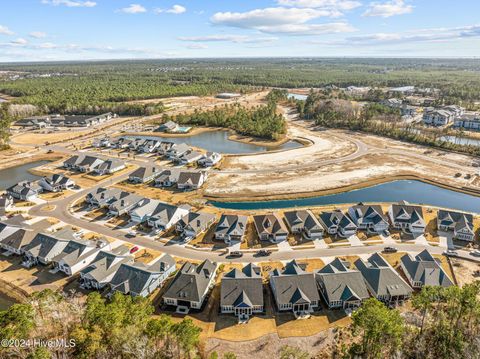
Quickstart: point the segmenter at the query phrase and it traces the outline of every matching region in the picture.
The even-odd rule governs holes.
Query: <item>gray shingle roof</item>
[[[454,226],[455,230],[467,229],[471,233],[473,233],[473,215],[471,214],[464,213],[453,211],[439,210],[437,216],[440,224],[446,226]]]
[[[2,245],[17,249],[18,250],[30,243],[37,234],[35,231],[16,227],[10,227],[6,226],[5,228],[1,230],[0,235],[0,245]]]
[[[413,290],[410,287],[398,274],[384,259],[380,254],[374,253],[365,261],[358,259],[355,263],[355,265],[362,274],[365,280],[375,292],[377,296],[388,295],[394,296],[399,295],[409,296]]]
[[[199,302],[202,300],[202,295],[206,290],[212,277],[215,276],[216,268],[216,263],[206,260],[198,265],[188,262],[184,263],[180,270],[177,273],[163,297],[166,298],[172,298],[184,301]]]
[[[340,228],[350,228],[354,229],[356,226],[349,217],[339,210],[335,210],[331,212],[324,212],[320,214],[320,220],[324,225],[327,229],[333,226],[337,226]]]
[[[371,223],[375,225],[381,222],[388,223],[388,218],[383,212],[381,206],[377,205],[367,205],[359,204],[351,207],[349,213],[353,213],[353,217],[354,221],[358,221],[358,224],[369,224]]]
[[[392,211],[393,217],[396,222],[403,223],[408,223],[412,224],[417,222],[425,224],[422,207],[418,206],[411,205],[404,203],[397,204],[392,204]]]
[[[313,214],[310,210],[297,210],[291,211],[284,212],[285,219],[290,228],[295,227],[299,227],[304,228],[310,231],[322,231],[323,228],[317,218]]]
[[[256,229],[259,234],[288,234],[288,231],[283,221],[279,216],[279,215],[275,213],[263,215],[257,215],[253,216],[254,221]]]
[[[453,285],[452,281],[443,270],[435,258],[426,249],[413,258],[408,254],[406,254],[400,259],[406,270],[414,282],[420,282],[424,285],[439,286],[447,287]]]
[[[204,212],[190,212],[185,215],[177,222],[177,226],[181,226],[183,229],[187,229],[192,231],[198,234],[203,231],[206,227],[210,223],[217,217],[213,214]]]
[[[109,252],[105,251],[100,251],[90,265],[82,270],[80,274],[89,276],[93,279],[99,282],[101,282],[108,276],[116,272],[122,263],[133,263],[134,256],[129,254],[129,248],[122,245]]]
[[[247,220],[247,216],[240,215],[236,215],[222,214],[215,231],[215,233],[227,235],[242,236],[244,235],[246,228]]]
[[[237,269],[233,269],[224,275],[221,282],[220,306],[226,306],[242,307],[263,306],[263,286],[260,268],[250,263],[244,267],[241,271]]]
[[[300,267],[294,259],[293,261],[289,262],[282,271],[275,269],[270,274],[270,280],[273,284],[275,288],[275,297],[277,306],[290,303],[298,303],[301,297],[304,300],[311,302],[320,300],[313,273],[306,272],[302,269]]]

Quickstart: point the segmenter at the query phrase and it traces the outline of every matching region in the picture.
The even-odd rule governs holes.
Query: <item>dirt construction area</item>
[[[471,167],[474,159],[470,156],[436,150],[375,136],[347,131],[315,128],[311,123],[288,117],[289,121],[289,137],[305,139],[311,142],[310,146],[285,151],[229,158],[221,172],[212,173],[205,193],[206,197],[231,199],[270,198],[283,198],[332,193],[366,186],[401,178],[420,179],[458,188],[464,187],[480,191],[478,168]]]

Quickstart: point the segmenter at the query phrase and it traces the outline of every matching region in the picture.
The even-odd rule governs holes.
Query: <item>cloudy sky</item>
[[[311,56],[466,57],[480,56],[480,1],[474,0],[204,0],[2,0],[0,8],[0,61],[28,61],[145,58]]]

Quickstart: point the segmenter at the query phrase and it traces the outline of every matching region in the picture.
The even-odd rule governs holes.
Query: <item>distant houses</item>
[[[440,126],[445,126],[453,122],[464,114],[464,110],[461,106],[452,105],[450,106],[445,106],[441,108],[437,109],[433,108],[429,108],[425,109],[423,116],[423,122],[425,125]]]
[[[159,174],[160,176],[160,172],[158,168],[153,166],[146,166],[144,167],[140,167],[135,170],[131,173],[130,174],[128,180],[132,183],[147,183],[153,181]]]
[[[53,192],[59,192],[64,190],[73,188],[75,186],[75,182],[71,179],[61,174],[55,174],[49,177],[44,177],[40,179],[38,183],[41,188],[46,191]]]
[[[472,113],[468,114],[465,114],[456,119],[455,118],[454,125],[452,125],[456,128],[460,128],[465,130],[480,131],[480,114],[476,113]]]
[[[106,122],[117,116],[115,114],[109,113],[94,116],[90,115],[72,115],[68,116],[54,115],[50,115],[29,117],[19,120],[15,122],[15,126],[39,128],[52,127],[89,127],[97,125]]]

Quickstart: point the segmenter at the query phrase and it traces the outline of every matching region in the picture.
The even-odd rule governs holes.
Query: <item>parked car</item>
[[[385,247],[383,250],[384,253],[395,253],[399,250],[397,248],[388,246],[389,247]]]
[[[256,252],[255,256],[259,257],[268,256],[272,253],[271,252],[270,250],[261,250],[257,252]]]
[[[132,254],[138,251],[139,249],[139,247],[138,246],[134,246],[134,247],[130,249],[130,253]]]
[[[243,256],[243,253],[240,251],[233,251],[229,253],[228,257],[231,258],[239,258]]]
[[[126,236],[131,238],[132,237],[136,237],[137,234],[136,231],[128,231],[127,235]]]

